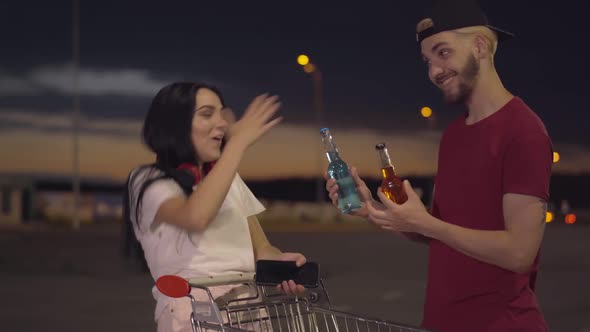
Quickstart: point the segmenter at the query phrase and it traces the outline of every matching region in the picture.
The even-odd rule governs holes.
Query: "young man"
[[[543,236],[552,160],[552,145],[543,123],[527,105],[504,87],[494,66],[494,56],[498,42],[510,38],[512,34],[490,26],[485,15],[474,0],[447,0],[435,2],[430,15],[417,24],[417,37],[430,79],[442,92],[447,103],[465,106],[468,112],[448,126],[441,140],[432,210],[429,214],[407,180],[403,184],[409,198],[405,204],[398,205],[388,200],[380,189],[377,194],[381,202],[372,199],[369,190],[353,168],[353,175],[366,206],[357,213],[382,228],[429,244],[429,268],[424,313],[423,327],[442,332],[505,331],[546,331],[547,327],[534,293],[539,250]],[[337,187],[334,180],[328,180],[326,187],[333,201],[337,201]]]

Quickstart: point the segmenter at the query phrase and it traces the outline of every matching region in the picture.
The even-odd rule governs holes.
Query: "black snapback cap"
[[[433,22],[433,26],[416,33],[416,38],[419,44],[425,39],[433,35],[441,32],[473,26],[486,26],[497,34],[499,42],[515,37],[513,33],[504,30],[491,25],[488,19],[476,0],[434,0],[428,16]]]

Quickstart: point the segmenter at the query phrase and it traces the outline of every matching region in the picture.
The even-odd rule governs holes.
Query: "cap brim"
[[[497,34],[498,40],[499,41],[503,41],[511,39],[515,37],[516,36],[512,33],[498,28],[490,25],[486,25],[486,26]]]

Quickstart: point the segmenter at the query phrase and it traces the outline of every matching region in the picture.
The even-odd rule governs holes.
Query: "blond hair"
[[[433,23],[432,19],[428,18],[424,18],[417,24],[416,28],[416,32],[419,33],[420,33],[429,28],[433,27]]]
[[[481,35],[484,39],[487,44],[489,50],[491,55],[494,56],[497,49],[498,39],[497,34],[489,28],[485,26],[470,26],[472,27],[467,27],[454,30],[452,31],[458,34],[468,36],[472,36]]]

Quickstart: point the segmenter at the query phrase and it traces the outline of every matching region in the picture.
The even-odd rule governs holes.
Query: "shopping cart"
[[[371,319],[340,311],[332,310],[325,284],[320,279],[320,286],[315,289],[308,289],[303,296],[289,296],[272,287],[256,285],[254,272],[235,275],[217,277],[186,279],[169,275],[159,278],[156,283],[158,289],[164,294],[171,297],[178,298],[186,296],[190,298],[193,309],[190,318],[194,332],[209,331],[243,332],[252,331],[297,332],[327,332],[331,331],[338,332],[364,331],[371,332],[429,332],[422,329],[385,320]],[[244,298],[225,300],[214,299],[209,287],[238,284],[252,288],[252,295]],[[202,289],[208,296],[208,300],[197,300],[190,293],[192,288]]]

